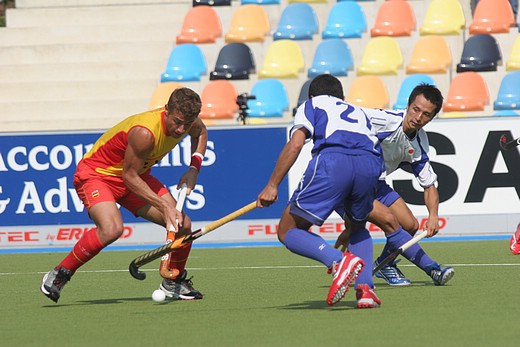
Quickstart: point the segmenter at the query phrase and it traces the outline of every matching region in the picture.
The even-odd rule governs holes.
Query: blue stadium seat
[[[329,12],[324,30],[322,32],[322,39],[339,38],[362,38],[362,33],[367,31],[367,26],[365,14],[360,5],[353,1],[345,1],[343,2],[339,2],[332,6]]]
[[[214,69],[210,74],[210,80],[219,80],[223,79],[232,80],[240,80],[249,79],[249,75],[256,72],[256,64],[251,49],[244,43],[228,43],[220,49]]]
[[[435,85],[434,80],[429,75],[423,74],[413,74],[406,77],[402,82],[398,94],[396,102],[393,106],[393,110],[404,109],[407,107],[409,97],[413,89],[418,85],[422,83],[426,83],[430,84]]]
[[[161,82],[178,81],[200,81],[202,75],[207,74],[207,67],[205,58],[203,53],[199,46],[189,43],[178,45],[171,51],[165,72],[161,76]]]
[[[247,104],[248,108],[247,113],[248,117],[283,117],[284,112],[289,110],[289,101],[287,92],[282,82],[276,79],[268,78],[259,80],[254,84],[251,91],[251,95],[257,99],[248,100]]]
[[[506,74],[501,81],[498,93],[497,98],[494,102],[494,110],[516,110],[520,109],[520,71],[513,71]]]
[[[312,7],[312,6],[306,3],[293,3],[295,4],[290,4],[285,7],[280,17],[276,31],[273,34],[273,40],[289,39],[292,40],[313,40],[313,35],[319,33],[319,24],[316,13]]]
[[[473,71],[477,72],[490,71],[497,71],[497,66],[502,64],[502,55],[499,44],[492,34],[478,34],[468,38],[465,42],[460,62],[457,66],[456,72]]]
[[[312,65],[308,70],[308,77],[314,77],[320,74],[330,74],[336,76],[348,76],[348,70],[352,70],[354,65],[351,51],[346,42],[341,39],[329,39],[327,40],[322,40],[316,49]]]

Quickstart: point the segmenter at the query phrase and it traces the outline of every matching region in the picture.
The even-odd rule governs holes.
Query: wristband
[[[192,156],[191,158],[190,167],[192,167],[196,169],[199,173],[201,168],[203,159],[203,155],[197,152],[195,152]]]

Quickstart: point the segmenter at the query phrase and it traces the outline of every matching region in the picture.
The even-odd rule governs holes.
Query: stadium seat
[[[241,4],[243,5],[246,4],[250,4],[267,5],[278,5],[280,4],[280,0],[241,0]]]
[[[201,81],[201,76],[207,74],[207,67],[205,58],[203,53],[199,46],[189,43],[178,45],[171,51],[167,64],[165,72],[161,76],[161,82],[176,81]]]
[[[299,46],[294,40],[279,40],[277,41],[273,41],[267,48],[263,64],[258,74],[258,78],[297,78],[304,69],[305,67],[305,63],[301,48]]]
[[[447,42],[443,36],[435,35],[429,35],[420,37],[419,37],[413,48],[410,61],[406,67],[406,73],[409,74],[417,73],[434,74],[439,74],[446,73],[451,66],[452,60],[451,50]]]
[[[344,2],[339,2],[335,4],[330,8],[325,27],[322,33],[322,39],[339,38],[361,38],[363,32],[366,32],[367,28],[367,24],[365,14],[361,6],[355,2],[351,1],[346,1]]]
[[[466,112],[458,111],[454,111],[452,112],[446,112],[440,113],[438,117],[441,118],[469,118],[469,116]]]
[[[400,47],[396,40],[394,38],[386,36],[376,37],[370,38],[365,47],[364,50],[360,65],[357,69],[357,75],[396,75],[399,69],[401,69],[403,64],[403,59]]]
[[[256,72],[256,64],[251,50],[247,44],[243,43],[228,43],[220,49],[215,66],[215,68],[210,74],[210,80],[228,79],[229,80],[242,80],[249,79],[249,75]]]
[[[456,75],[451,81],[448,93],[443,106],[443,112],[466,111],[483,111],[486,105],[489,105],[489,93],[487,85],[483,77],[478,72],[468,71]]]
[[[465,42],[460,62],[457,66],[456,72],[473,71],[497,71],[497,67],[502,64],[502,55],[499,44],[492,34],[478,34],[468,38]]]
[[[215,81],[211,81],[203,88],[201,95],[202,106],[201,108],[200,117],[204,119],[233,119],[236,112],[238,112],[238,105],[236,102],[238,94],[235,87],[230,81],[224,80],[217,80]]]
[[[204,5],[211,6],[231,6],[231,0],[192,0],[192,7]]]
[[[389,95],[385,83],[379,76],[371,75],[363,76],[356,77],[353,81],[347,96],[346,100],[351,103],[360,106],[370,108],[387,108],[389,104]]]
[[[194,43],[198,44],[207,43],[215,43],[217,39],[222,36],[222,28],[219,16],[211,6],[203,5],[202,6],[192,7],[185,15],[183,23],[179,34],[176,38],[176,44],[187,43]]]
[[[428,84],[435,85],[434,81],[429,75],[423,74],[414,74],[406,77],[401,83],[396,102],[393,106],[393,109],[397,110],[398,109],[405,109],[408,105],[408,100],[411,93],[414,88],[418,85],[422,83],[426,83]]]
[[[410,4],[406,1],[384,1],[380,6],[378,10],[374,25],[370,32],[372,37],[379,36],[410,36],[416,27],[416,20],[414,12]]]
[[[516,25],[516,22],[511,5],[508,0],[479,0],[476,5],[471,24],[469,27],[469,34],[496,33],[509,33],[511,27]]]
[[[312,6],[306,3],[293,3],[295,4],[290,4],[285,7],[280,17],[277,28],[273,34],[273,40],[280,40],[284,39],[297,40],[313,40],[313,35],[319,33],[319,24],[317,16]]]
[[[460,35],[465,26],[466,21],[462,5],[458,0],[432,0],[428,6],[421,26],[419,30],[420,35]]]
[[[517,36],[513,44],[512,50],[506,63],[506,71],[520,70],[520,36]]]
[[[293,116],[296,114],[297,108],[307,100],[308,100],[308,94],[310,83],[312,82],[312,78],[311,78],[306,81],[305,81],[301,87],[297,101],[297,103],[295,107],[293,109]]]
[[[506,109],[504,110],[498,110],[492,114],[492,116],[496,116],[500,117],[505,116],[507,117],[512,116],[520,116],[520,114],[517,112],[513,110]]]
[[[155,89],[152,94],[149,104],[148,109],[151,110],[163,107],[166,105],[172,92],[176,89],[184,87],[183,85],[177,82],[165,82],[159,84]]]
[[[498,93],[497,98],[494,102],[493,106],[494,110],[520,110],[520,71],[513,71],[507,73],[502,79],[500,84]]]
[[[348,70],[352,70],[354,65],[351,51],[346,42],[341,39],[329,39],[327,40],[322,40],[316,48],[312,65],[308,70],[308,77],[314,77],[320,74],[330,74],[336,76],[348,76]]]
[[[229,29],[225,35],[225,43],[234,42],[262,42],[266,39],[264,37],[270,33],[270,22],[266,11],[263,6],[256,4],[248,4],[237,7],[232,16]]]
[[[255,99],[249,100],[247,102],[248,107],[247,112],[248,117],[283,117],[285,112],[289,110],[289,101],[286,89],[282,82],[276,79],[269,78],[258,80],[253,86],[250,95],[255,96]]]

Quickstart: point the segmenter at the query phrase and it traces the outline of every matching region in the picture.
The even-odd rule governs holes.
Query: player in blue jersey
[[[298,157],[305,143],[313,140],[312,157],[298,186],[292,196],[280,219],[277,238],[292,252],[317,261],[332,269],[333,279],[326,301],[329,305],[333,305],[342,299],[353,281],[359,276],[356,289],[357,307],[362,308],[378,307],[381,303],[373,290],[372,268],[373,252],[371,236],[366,228],[366,221],[372,208],[378,179],[384,169],[379,142],[368,118],[361,108],[345,102],[341,82],[334,76],[326,74],[315,77],[309,87],[309,99],[298,108],[295,115],[294,124],[290,131],[290,140],[283,148],[268,183],[258,196],[257,207],[269,206],[278,199],[278,186]],[[369,241],[364,249],[353,248],[344,253],[333,247],[318,235],[308,231],[312,225],[322,225],[333,211],[339,212],[352,227],[352,234],[361,239]]]
[[[441,109],[443,100],[442,94],[434,85],[422,84],[414,88],[409,98],[407,109],[403,111],[367,110],[366,111],[381,142],[387,175],[404,166],[408,165],[417,179],[418,183],[424,190],[424,201],[429,213],[428,219],[424,227],[427,232],[427,236],[431,237],[438,233],[439,229],[438,215],[439,195],[436,186],[438,178],[429,162],[429,142],[423,127],[429,123]],[[386,234],[387,242],[380,257],[375,260],[375,267],[393,251],[409,240],[418,231],[419,223],[401,196],[387,184],[384,175],[378,184],[376,201],[368,220],[380,227]],[[444,285],[454,276],[454,270],[450,267],[444,267],[433,260],[426,254],[418,243],[404,252],[403,256],[416,265],[432,278],[435,285]],[[398,286],[409,285],[410,281],[406,278],[393,261],[376,273],[376,277],[383,278],[388,284]],[[347,229],[338,239],[336,246],[340,248],[345,247],[349,241],[349,232]],[[350,243],[358,241],[353,233],[350,237]]]

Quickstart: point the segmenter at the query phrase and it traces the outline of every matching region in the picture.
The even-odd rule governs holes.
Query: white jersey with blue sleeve
[[[404,132],[402,127],[404,111],[394,111],[374,109],[364,109],[369,117],[381,143],[386,169],[386,175],[388,175],[404,165],[409,164],[421,187],[426,188],[437,182],[437,176],[430,163],[429,156],[429,142],[426,132],[422,129],[419,130],[414,138],[409,138]]]
[[[308,141],[312,139],[314,144],[312,151],[313,156],[325,148],[334,147],[340,149],[345,152],[356,155],[364,155],[368,152],[380,157],[381,151],[379,141],[366,113],[362,108],[348,103],[336,97],[325,95],[320,95],[312,98],[308,100],[299,107],[295,115],[294,124],[290,132],[291,137],[296,129],[304,128],[308,130],[311,136],[306,140]]]

